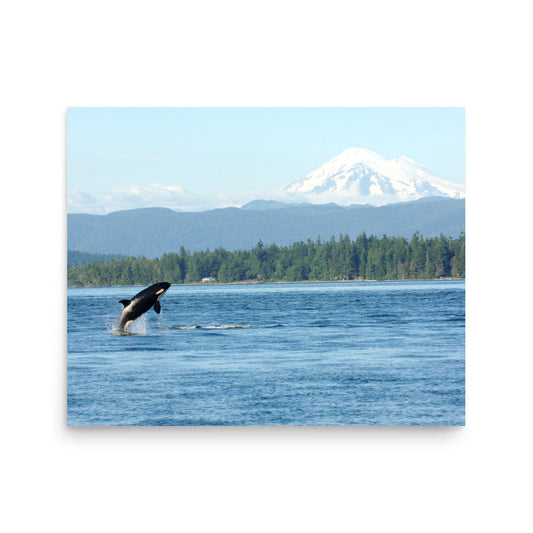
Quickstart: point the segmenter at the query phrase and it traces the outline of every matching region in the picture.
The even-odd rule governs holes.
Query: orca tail
[[[128,306],[131,302],[131,300],[120,300],[119,303],[123,304],[124,307]]]

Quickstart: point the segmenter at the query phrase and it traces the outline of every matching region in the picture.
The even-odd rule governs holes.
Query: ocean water
[[[316,425],[464,425],[465,411],[464,399],[465,293],[464,281],[404,281],[400,282],[367,282],[172,286],[161,299],[162,313],[158,316],[152,309],[132,324],[126,336],[113,331],[123,306],[117,302],[134,296],[142,287],[68,288],[68,344],[67,419],[69,425]]]

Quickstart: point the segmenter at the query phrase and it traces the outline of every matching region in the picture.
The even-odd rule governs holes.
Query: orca
[[[130,300],[119,300],[124,307],[117,324],[116,329],[119,331],[126,331],[133,321],[153,307],[155,311],[159,314],[161,310],[159,300],[169,288],[172,284],[165,282],[159,282],[143,290],[137,294]]]

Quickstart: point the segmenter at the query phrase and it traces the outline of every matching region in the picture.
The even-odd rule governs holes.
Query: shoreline
[[[289,281],[282,280],[274,281],[255,281],[251,280],[247,281],[225,282],[196,282],[180,283],[170,284],[173,286],[201,286],[224,285],[254,285],[277,284],[291,284],[314,283],[355,283],[378,282],[408,282],[431,281],[465,281],[467,278],[444,277],[446,278],[401,279],[396,279],[378,280],[374,279],[350,280],[311,280]],[[146,284],[126,285],[67,285],[67,289],[86,288],[101,288],[124,287],[146,287]]]

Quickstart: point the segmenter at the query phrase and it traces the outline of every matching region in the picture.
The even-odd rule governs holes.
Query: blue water
[[[113,331],[123,306],[117,300],[130,299],[141,287],[68,288],[68,425],[464,425],[464,369],[465,309],[463,281],[411,281],[234,285],[172,286],[161,300],[162,311],[159,316],[152,310],[131,325],[131,335],[122,336]]]

